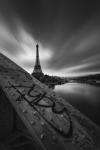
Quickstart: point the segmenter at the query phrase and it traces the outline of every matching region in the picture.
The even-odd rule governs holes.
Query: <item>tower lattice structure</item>
[[[43,74],[40,63],[39,54],[39,46],[40,45],[36,44],[36,57],[34,69],[32,75],[37,78],[39,79],[39,78],[43,77],[44,74]]]

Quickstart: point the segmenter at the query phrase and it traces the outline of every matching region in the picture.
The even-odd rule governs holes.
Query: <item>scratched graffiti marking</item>
[[[18,85],[14,85],[9,82],[9,86],[4,87],[7,88],[12,88],[18,92],[20,96],[16,99],[16,101],[20,101],[23,100],[27,101],[28,104],[39,113],[39,114],[53,129],[57,132],[63,136],[68,138],[72,136],[73,132],[73,130],[72,121],[69,113],[67,109],[60,103],[55,102],[53,97],[48,96],[47,92],[41,91],[38,90],[36,85],[34,83],[33,85],[29,87],[29,86]],[[31,100],[27,99],[26,94],[26,93],[21,92],[19,89],[21,87],[23,87],[23,89],[29,89],[27,93],[27,95]],[[64,113],[65,119],[60,116]]]

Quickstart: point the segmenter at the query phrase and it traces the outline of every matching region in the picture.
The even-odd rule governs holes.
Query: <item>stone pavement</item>
[[[96,125],[88,118],[82,114],[71,105],[65,100],[60,97],[56,95],[57,94],[41,83],[36,79],[33,77],[23,69],[6,57],[4,55],[0,54],[0,85],[8,98],[11,104],[24,124],[28,130],[30,135],[40,148],[42,150],[76,150],[99,150],[100,148],[100,128]]]

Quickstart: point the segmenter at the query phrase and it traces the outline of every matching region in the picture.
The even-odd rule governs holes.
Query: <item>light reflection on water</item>
[[[55,87],[55,91],[61,96],[65,99],[71,104],[82,112],[89,117],[96,123],[100,125],[100,116],[99,118],[100,110],[100,87],[96,87],[89,85],[85,84],[73,83],[66,83],[68,84],[60,85]]]

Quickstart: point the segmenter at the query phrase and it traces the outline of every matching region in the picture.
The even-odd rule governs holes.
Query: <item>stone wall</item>
[[[6,96],[0,87],[0,139],[4,139],[3,138],[11,133],[13,129],[13,123],[14,119],[13,121],[14,115],[14,111]]]

